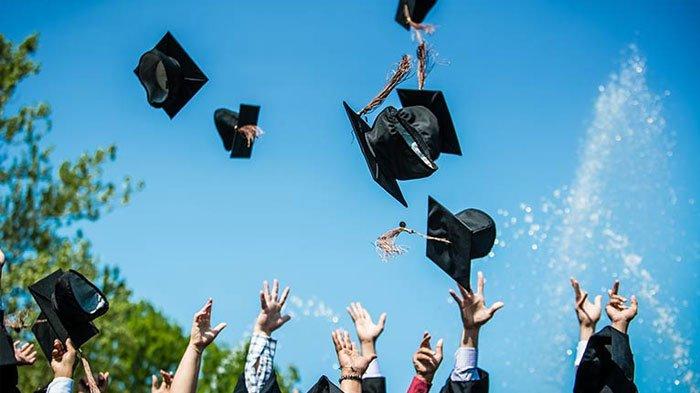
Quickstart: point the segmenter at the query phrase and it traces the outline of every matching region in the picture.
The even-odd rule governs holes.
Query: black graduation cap
[[[446,240],[450,243],[429,239],[427,239],[426,256],[436,264],[459,284],[469,289],[471,260],[481,258],[489,254],[493,246],[496,236],[496,229],[494,220],[486,213],[477,209],[466,209],[454,215],[429,195],[428,205],[427,236]]]
[[[108,312],[109,305],[105,296],[98,288],[79,272],[72,270],[65,272],[59,269],[48,276],[29,286],[29,290],[39,306],[41,313],[31,328],[48,360],[51,358],[54,340],[58,339],[63,343],[67,338],[71,338],[73,344],[77,349],[99,333],[92,321]]]
[[[395,18],[396,22],[403,26],[406,30],[410,30],[410,25],[406,19],[405,12],[405,8],[408,7],[408,10],[411,20],[416,23],[422,23],[425,18],[437,1],[438,0],[399,0]]]
[[[447,154],[462,155],[461,149],[455,128],[445,99],[442,91],[407,89],[397,89],[398,96],[403,107],[416,106],[423,106],[429,109],[436,117],[439,123],[440,143],[440,151]]]
[[[323,374],[318,381],[307,393],[343,393],[342,390],[335,385]]]
[[[342,102],[350,120],[354,133],[366,161],[371,174],[374,180],[391,195],[402,204],[406,207],[408,206],[404,197],[395,178],[385,172],[380,166],[374,153],[368,143],[366,138],[366,134],[371,131],[370,127],[346,102]]]
[[[214,122],[225,149],[231,152],[230,158],[250,158],[255,138],[248,139],[243,133],[238,130],[245,126],[252,126],[257,127],[260,109],[260,106],[255,105],[241,104],[238,112],[223,108],[217,109],[214,115]]]
[[[604,392],[627,393],[637,392],[637,388],[634,383],[634,361],[629,342],[629,336],[610,326],[606,326],[602,330],[590,337],[580,363],[577,369],[574,389],[574,393]]]
[[[157,108],[162,108],[168,115],[172,119],[209,79],[204,74],[169,31],[167,32],[154,48],[146,52],[142,55],[134,72],[145,89],[150,106]]]
[[[410,180],[428,177],[438,169],[436,161],[441,152],[441,133],[437,117],[427,107],[418,105],[405,107],[398,109],[391,106],[384,108],[376,118],[371,128],[345,101],[344,106],[351,123],[357,139],[375,181],[407,208],[407,204],[395,180]]]

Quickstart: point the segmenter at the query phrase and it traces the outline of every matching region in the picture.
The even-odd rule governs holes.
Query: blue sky
[[[625,47],[634,42],[648,61],[646,75],[651,91],[672,93],[664,100],[664,115],[676,143],[669,176],[680,201],[676,211],[678,237],[684,239],[683,261],[670,276],[663,260],[652,262],[666,285],[662,294],[680,305],[679,328],[689,341],[700,339],[698,278],[698,211],[693,202],[699,196],[700,101],[699,2],[597,1],[574,4],[545,1],[440,1],[428,18],[439,27],[431,41],[448,65],[434,67],[426,87],[444,90],[459,134],[463,157],[441,156],[438,172],[428,179],[401,183],[410,208],[403,208],[372,182],[341,106],[343,99],[358,109],[382,86],[388,69],[405,53],[415,50],[409,34],[393,22],[395,1],[358,0],[350,2],[134,1],[77,3],[28,1],[0,4],[0,32],[15,41],[39,31],[42,73],[21,85],[13,105],[47,100],[53,108],[53,131],[48,141],[57,145],[56,157],[68,158],[100,145],[118,144],[119,161],[108,169],[111,176],[130,175],[147,183],[130,205],[85,228],[103,262],[118,264],[137,296],[149,299],[184,326],[207,297],[215,298],[215,318],[230,323],[222,339],[235,344],[252,323],[258,307],[257,293],[261,280],[279,278],[304,300],[317,298],[341,316],[337,326],[322,318],[298,316],[280,334],[279,364],[294,363],[301,367],[305,388],[321,373],[332,373],[333,356],[329,333],[334,326],[351,327],[343,308],[352,300],[362,301],[372,312],[388,311],[389,325],[379,344],[380,358],[392,392],[406,388],[412,373],[410,357],[424,329],[446,339],[448,355],[437,378],[446,378],[460,331],[457,308],[447,302],[450,280],[423,257],[423,244],[417,239],[404,239],[410,254],[383,265],[370,244],[377,235],[402,220],[423,230],[428,194],[455,211],[475,206],[496,216],[498,209],[517,210],[521,202],[534,201],[574,179],[598,89],[619,66]],[[474,263],[488,276],[487,301],[505,300],[506,306],[483,332],[480,365],[493,374],[492,391],[560,391],[573,374],[566,370],[563,382],[550,382],[535,352],[541,346],[520,327],[540,308],[537,277],[523,275],[538,258],[525,258],[517,247],[507,247],[491,259]],[[141,53],[154,45],[170,29],[211,80],[174,120],[147,105],[144,92],[132,72]],[[255,147],[252,161],[230,160],[222,147],[211,119],[219,106],[236,109],[241,102],[262,105],[260,123],[266,133]],[[638,380],[656,382],[654,345],[638,345]],[[570,349],[575,346],[575,320],[571,313]],[[698,344],[689,344],[690,358],[698,356]],[[664,381],[675,378],[672,370],[660,373]],[[402,87],[416,86],[413,78]],[[674,390],[689,391],[682,383]],[[387,103],[398,103],[394,94]]]

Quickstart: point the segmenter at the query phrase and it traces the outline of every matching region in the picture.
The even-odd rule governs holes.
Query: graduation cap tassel
[[[251,147],[253,141],[258,138],[263,134],[264,134],[263,130],[259,127],[255,125],[244,125],[246,126],[237,127],[235,131],[240,132],[246,139],[248,149]]]
[[[447,239],[430,236],[416,231],[410,228],[407,228],[405,222],[400,222],[399,227],[393,228],[379,236],[375,242],[376,249],[382,260],[386,262],[389,258],[403,254],[407,251],[406,248],[395,243],[397,238],[401,233],[415,234],[425,239],[430,240],[438,241],[449,244],[451,242]]]
[[[385,86],[382,91],[369,102],[358,114],[361,116],[370,112],[382,103],[386,99],[393,89],[407,77],[411,67],[411,57],[404,54],[398,66]]]
[[[404,6],[404,15],[406,22],[415,32],[419,40],[423,40],[420,33],[422,31],[428,34],[432,34],[435,30],[435,26],[431,24],[423,23],[417,23],[412,20],[410,16],[410,11],[407,3]]]
[[[425,41],[421,41],[417,48],[416,52],[417,56],[418,64],[417,78],[418,82],[418,89],[423,90],[426,78],[427,78],[427,50]]]
[[[94,378],[91,368],[87,359],[83,353],[79,350],[81,360],[85,374],[86,379],[88,387],[91,393],[101,393]]]

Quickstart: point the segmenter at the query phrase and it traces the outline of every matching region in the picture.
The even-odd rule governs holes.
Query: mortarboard
[[[407,30],[409,30],[411,26],[411,22],[418,24],[422,23],[429,12],[435,4],[437,0],[399,0],[395,18],[396,22],[402,26]],[[407,20],[406,13],[406,7],[408,10],[408,15],[411,20]]]
[[[414,106],[397,109],[391,106],[384,108],[376,118],[370,129],[367,123],[344,102],[345,108],[373,177],[382,187],[406,207],[407,204],[401,193],[396,180],[410,180],[428,177],[439,168],[435,162],[440,154],[440,139],[439,128],[437,119],[428,108],[421,106]]]
[[[238,112],[223,108],[217,109],[214,115],[215,125],[224,146],[225,150],[231,152],[231,158],[250,158],[255,140],[261,133],[260,128],[257,127],[260,109],[260,106],[254,105],[241,104]]]
[[[345,101],[343,104],[351,123],[354,132],[362,153],[366,161],[371,174],[374,180],[391,195],[402,204],[407,207],[407,203],[404,198],[398,184],[397,180],[390,174],[386,173],[379,163],[373,151],[366,138],[366,134],[371,131],[370,127]]]
[[[484,257],[491,251],[496,237],[496,228],[493,219],[483,211],[476,209],[466,209],[455,215],[453,214],[434,199],[429,196],[428,206],[427,235],[434,238],[447,239],[450,243],[427,238],[426,256],[436,264],[459,284],[468,289],[470,280],[471,260]]]
[[[343,393],[342,390],[335,385],[325,376],[321,376],[317,383],[307,392],[309,393]]]
[[[396,180],[410,180],[428,177],[438,169],[435,162],[441,153],[440,129],[437,117],[427,107],[419,105],[407,106],[398,109],[391,106],[384,108],[375,119],[371,128],[362,116],[380,105],[397,84],[404,80],[410,69],[410,56],[404,55],[396,70],[385,86],[375,98],[359,112],[355,112],[346,102],[343,103],[354,132],[374,180],[403,205],[407,205]]]
[[[440,151],[447,154],[462,155],[461,149],[454,125],[445,99],[442,91],[406,89],[397,89],[398,96],[403,107],[416,106],[423,106],[429,109],[436,117],[439,125]]]
[[[163,109],[171,119],[177,114],[208,80],[208,79],[169,31],[167,32],[154,48],[146,52],[142,55],[134,72],[145,89],[149,104],[153,107]]]
[[[99,332],[92,321],[108,312],[109,305],[105,295],[92,283],[79,272],[72,270],[65,272],[60,269],[46,277],[29,286],[29,290],[39,306],[41,313],[31,328],[46,357],[50,360],[55,338],[64,343],[67,338],[71,338],[76,349],[87,342]]]

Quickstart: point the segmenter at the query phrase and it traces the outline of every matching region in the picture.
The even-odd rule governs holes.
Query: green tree
[[[102,333],[83,347],[94,370],[110,371],[112,391],[134,392],[149,391],[150,376],[162,368],[174,371],[188,339],[182,328],[147,301],[136,301],[117,268],[101,263],[92,253],[91,244],[79,228],[81,223],[95,221],[115,207],[129,203],[132,195],[144,186],[127,176],[117,182],[108,179],[104,174],[105,166],[116,159],[116,147],[112,145],[84,153],[72,160],[63,161],[55,167],[51,159],[52,147],[44,144],[43,139],[51,129],[49,106],[45,103],[9,108],[9,103],[21,81],[39,72],[39,65],[31,59],[37,48],[39,38],[34,34],[16,46],[0,34],[0,247],[6,253],[7,264],[2,284],[2,294],[7,314],[17,316],[26,311],[25,321],[31,323],[39,313],[26,287],[57,269],[76,269],[100,285],[110,301],[110,312],[96,322]],[[205,353],[200,388],[202,392],[232,392],[245,360],[246,346],[231,349],[224,344],[211,345]],[[35,366],[20,368],[20,387],[22,391],[31,391],[50,382],[51,371],[41,355]],[[298,372],[291,366],[280,380],[285,392],[299,380]],[[27,341],[34,341],[30,331],[25,329],[14,334]]]

